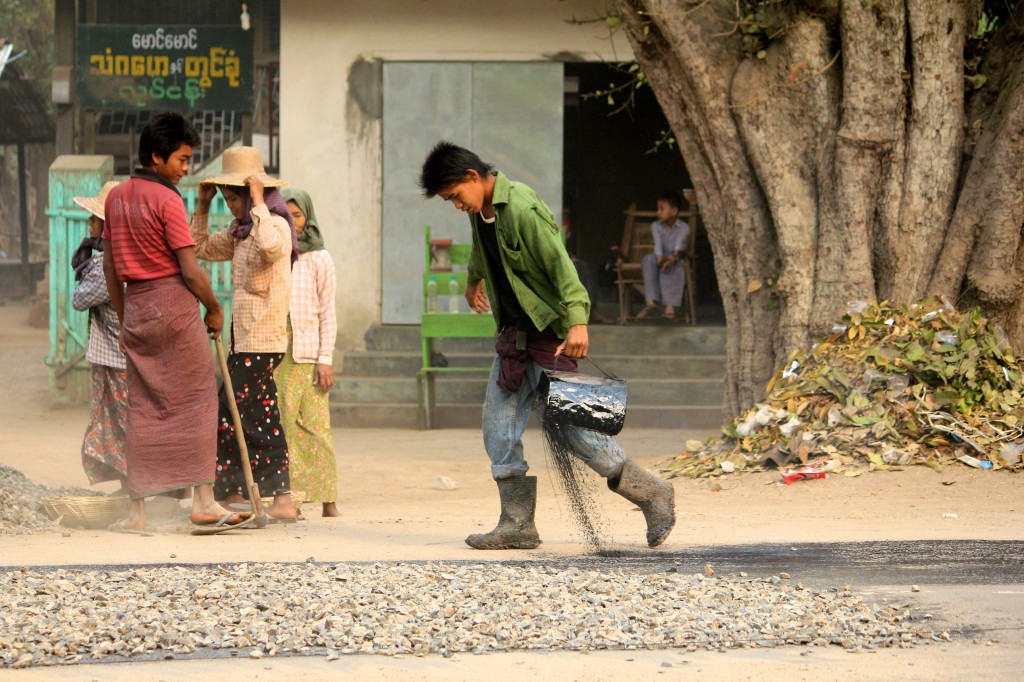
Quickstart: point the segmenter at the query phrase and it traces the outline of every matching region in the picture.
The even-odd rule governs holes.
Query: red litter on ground
[[[790,485],[798,480],[805,479],[824,479],[829,476],[826,469],[827,461],[821,461],[812,463],[792,469],[787,469],[782,472],[782,477],[785,484]]]

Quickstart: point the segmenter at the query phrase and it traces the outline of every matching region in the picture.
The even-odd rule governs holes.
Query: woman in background
[[[324,246],[311,199],[304,190],[290,189],[283,192],[296,229],[300,255],[292,270],[292,284],[290,306],[290,338],[289,350],[277,371],[283,424],[292,460],[291,477],[293,490],[302,493],[305,500],[321,502],[323,517],[341,516],[337,506],[337,471],[329,413],[329,393],[334,381],[333,358],[337,329],[335,304],[336,276],[334,264]]]
[[[120,481],[122,494],[127,494],[127,473],[125,453],[127,394],[126,361],[118,342],[121,327],[108,291],[103,266],[103,252],[104,202],[111,189],[118,185],[118,181],[108,181],[96,197],[74,197],[74,201],[91,214],[88,221],[89,233],[75,252],[72,263],[78,282],[73,293],[72,305],[76,310],[89,312],[89,339],[86,360],[91,363],[90,419],[82,444],[82,465],[91,484],[114,480]]]

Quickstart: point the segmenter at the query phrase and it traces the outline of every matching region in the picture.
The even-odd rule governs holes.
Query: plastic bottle
[[[448,313],[459,313],[459,287],[457,278],[454,274],[450,279],[449,283],[448,300]]]
[[[436,277],[432,274],[429,278],[427,288],[427,308],[428,312],[438,312],[438,298]]]

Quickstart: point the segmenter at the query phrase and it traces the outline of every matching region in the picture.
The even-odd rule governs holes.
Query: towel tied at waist
[[[495,348],[501,361],[497,383],[505,392],[514,393],[521,389],[526,375],[526,361],[531,360],[546,369],[556,369],[573,372],[578,371],[577,361],[564,355],[557,356],[558,367],[555,367],[555,352],[562,341],[549,327],[542,331],[533,330],[523,331],[507,326],[499,335]]]

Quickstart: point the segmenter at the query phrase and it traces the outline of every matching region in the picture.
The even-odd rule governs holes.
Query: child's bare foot
[[[146,512],[145,499],[130,500],[130,505],[128,518],[115,521],[108,529],[117,532],[144,532],[146,528]]]
[[[268,514],[271,518],[282,519],[294,519],[298,517],[298,511],[293,504],[291,494],[287,493],[275,495],[274,500],[268,510]]]
[[[637,314],[635,319],[639,320],[645,319],[649,316],[656,311],[657,307],[653,301],[649,301]]]
[[[324,517],[339,517],[341,516],[340,512],[337,507],[335,502],[323,502],[322,515]]]
[[[146,508],[144,499],[131,500],[130,504],[129,515],[127,519],[119,519],[109,526],[108,529],[115,532],[128,533],[142,533],[146,532]]]

